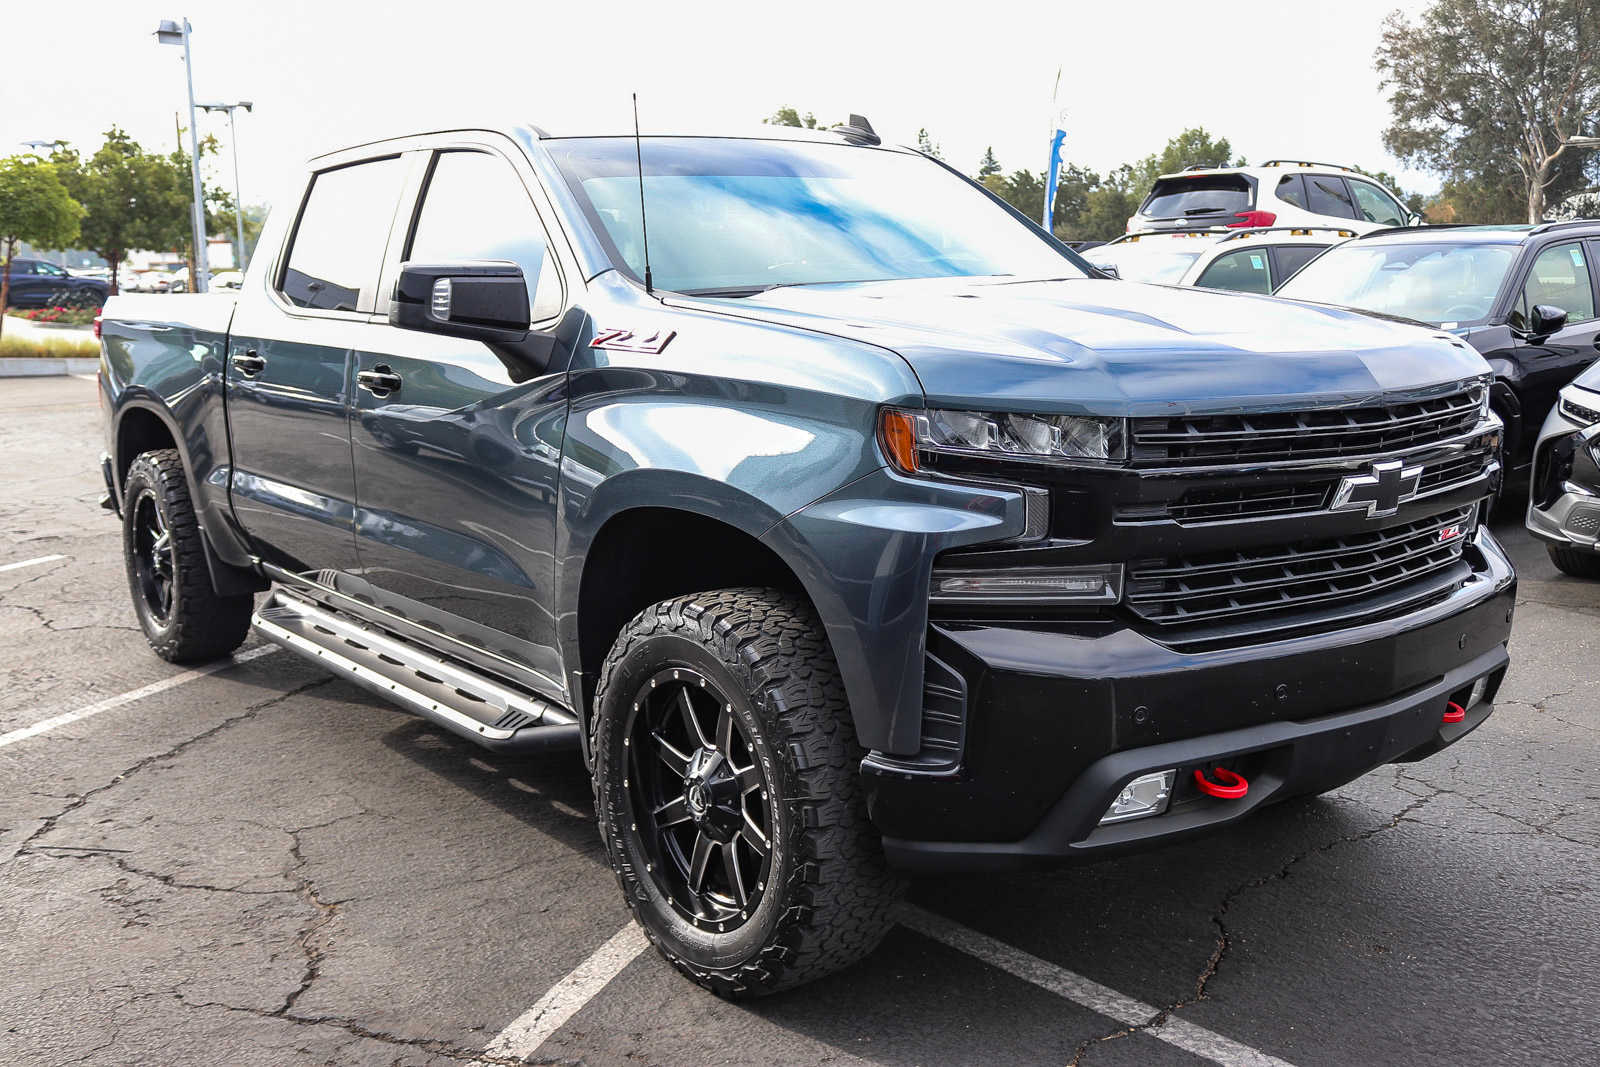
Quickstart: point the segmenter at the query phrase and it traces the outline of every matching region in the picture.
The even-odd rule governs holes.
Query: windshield
[[[1346,306],[1389,314],[1447,327],[1473,324],[1488,318],[1504,276],[1517,255],[1517,245],[1504,244],[1422,243],[1418,242],[1370,243],[1354,241],[1331,249],[1305,266],[1276,292],[1280,297]]]
[[[680,292],[741,294],[783,285],[958,276],[1085,277],[1076,262],[964,180],[921,156],[847,145],[718,138],[647,138],[641,143],[652,277],[657,288]],[[638,278],[643,276],[639,178],[632,138],[594,138],[546,142],[553,159],[616,262]]]
[[[1199,256],[1203,249],[1170,250],[1141,249],[1135,245],[1121,248],[1092,250],[1087,256],[1093,264],[1106,264],[1116,267],[1119,277],[1124,280],[1162,284],[1176,284]]]

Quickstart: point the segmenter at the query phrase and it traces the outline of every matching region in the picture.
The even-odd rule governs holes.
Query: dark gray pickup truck
[[[549,136],[532,128],[447,130],[364,145],[312,160],[299,198],[277,206],[238,294],[112,298],[102,325],[108,503],[122,518],[132,599],[155,651],[177,662],[227,655],[254,630],[450,730],[497,750],[573,748],[592,768],[599,826],[627,904],[663,953],[693,979],[727,996],[765,993],[826,974],[870,952],[891,922],[903,873],[1034,865],[1107,855],[1226,825],[1277,799],[1329,790],[1385,762],[1423,759],[1484,722],[1505,669],[1516,577],[1480,519],[1500,468],[1486,363],[1451,335],[1322,307],[1109,280],[985,191],[931,158],[881,145],[864,120],[828,133],[772,129],[752,138]]]

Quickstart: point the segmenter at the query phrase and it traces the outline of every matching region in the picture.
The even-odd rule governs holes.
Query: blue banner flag
[[[1066,132],[1058,127],[1052,135],[1046,181],[1044,203],[1042,215],[1042,223],[1047,232],[1053,232],[1053,206],[1059,179],[1059,173],[1061,158],[1061,150]]]

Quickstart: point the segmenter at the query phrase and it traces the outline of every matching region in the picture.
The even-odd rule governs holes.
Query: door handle
[[[234,367],[247,377],[253,377],[260,373],[267,366],[264,358],[260,357],[255,349],[249,349],[242,353],[236,353],[230,358]]]
[[[399,390],[403,379],[386,365],[378,364],[371,370],[357,372],[357,382],[359,386],[380,397]]]

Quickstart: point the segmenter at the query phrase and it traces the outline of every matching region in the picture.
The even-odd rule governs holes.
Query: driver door
[[[1523,426],[1529,435],[1536,432],[1555,403],[1558,392],[1600,355],[1600,318],[1596,315],[1595,261],[1598,243],[1574,240],[1550,245],[1535,255],[1511,313],[1510,322],[1514,329],[1524,329],[1535,305],[1552,305],[1568,312],[1565,326],[1547,338],[1517,345],[1524,371],[1521,393]]]

